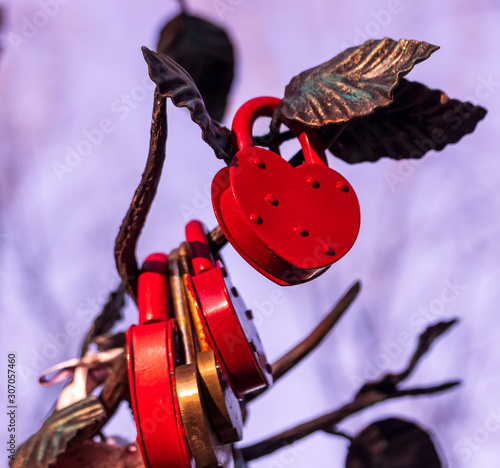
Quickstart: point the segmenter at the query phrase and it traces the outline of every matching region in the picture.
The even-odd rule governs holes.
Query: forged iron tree
[[[424,42],[386,39],[370,40],[359,46],[350,48],[323,64],[302,72],[291,80],[272,118],[268,135],[253,138],[255,144],[277,151],[284,142],[294,137],[290,131],[280,132],[280,125],[296,122],[319,131],[325,147],[335,156],[349,163],[374,162],[383,157],[395,159],[420,158],[430,150],[439,151],[473,131],[487,111],[482,107],[450,98],[443,92],[404,78],[415,65],[429,58],[439,47]],[[202,18],[190,15],[183,4],[183,12],[168,22],[161,33],[157,52],[142,48],[151,79],[156,85],[153,107],[150,147],[145,169],[115,241],[115,260],[122,284],[110,297],[104,308],[83,340],[81,359],[85,357],[91,342],[101,351],[125,347],[124,333],[110,334],[111,327],[120,320],[126,292],[137,303],[137,280],[140,270],[136,255],[136,247],[154,199],[164,166],[167,134],[166,100],[170,98],[175,107],[186,107],[201,130],[201,137],[213,150],[216,157],[229,165],[237,150],[231,131],[218,122],[223,116],[233,77],[234,57],[232,44],[226,32]],[[434,394],[454,388],[461,382],[452,381],[425,388],[401,388],[436,339],[457,323],[453,320],[429,326],[420,336],[418,344],[406,368],[401,373],[389,373],[362,386],[351,401],[326,414],[251,446],[233,448],[237,466],[243,467],[250,461],[266,455],[319,431],[347,438],[350,444],[346,460],[346,468],[399,468],[438,467],[442,465],[430,434],[414,422],[393,418],[374,422],[356,435],[347,435],[338,425],[352,415],[389,399]],[[136,446],[119,447],[93,440],[123,401],[130,401],[126,363],[123,355],[106,371],[99,397],[89,396],[51,414],[37,433],[20,446],[11,467],[85,466],[90,455],[103,460],[117,460],[116,466],[143,467]],[[312,333],[271,366],[275,380],[282,378],[316,348],[334,328],[361,290],[357,281]],[[211,249],[216,254],[227,242],[219,227],[215,227],[209,237]],[[260,389],[246,395],[242,403],[243,410],[267,390]],[[294,166],[303,162],[300,152],[291,161]]]

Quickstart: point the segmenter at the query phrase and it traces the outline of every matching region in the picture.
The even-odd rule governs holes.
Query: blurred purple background
[[[227,246],[223,253],[234,281],[254,313],[269,356],[274,361],[310,331],[356,278],[363,282],[362,294],[322,348],[251,407],[244,443],[249,444],[348,402],[363,381],[403,367],[413,351],[418,334],[431,322],[460,316],[461,324],[435,346],[408,383],[420,386],[459,378],[465,383],[457,390],[438,396],[389,402],[349,419],[339,427],[352,435],[376,419],[396,415],[416,421],[433,432],[444,457],[452,467],[498,467],[500,432],[499,262],[500,164],[498,153],[500,86],[500,4],[495,0],[466,1],[394,0],[309,1],[187,0],[191,11],[222,25],[231,33],[239,58],[225,125],[244,100],[261,95],[281,95],[292,76],[370,38],[417,39],[438,45],[442,48],[407,77],[487,108],[490,112],[472,136],[414,163],[389,161],[351,166],[331,157],[331,165],[345,176],[356,189],[363,211],[360,238],[347,256],[313,283],[282,290],[255,272]],[[143,170],[148,148],[153,90],[139,46],[155,47],[159,30],[179,9],[174,0],[146,2],[52,0],[3,2],[6,13],[0,69],[0,174],[1,350],[18,354],[18,443],[36,431],[54,404],[61,386],[42,390],[37,383],[38,372],[58,362],[76,356],[87,328],[118,281],[113,258],[114,239]],[[182,237],[185,222],[194,217],[214,227],[215,221],[207,191],[213,175],[223,165],[202,140],[187,111],[168,106],[167,162],[157,198],[139,245],[139,259],[154,251],[169,251]],[[285,450],[251,464],[252,468],[343,466],[348,441],[318,433]],[[130,413],[124,408],[105,432],[135,439],[135,429]],[[136,311],[129,303],[122,329],[137,319]],[[68,156],[73,150],[85,154],[81,158]]]

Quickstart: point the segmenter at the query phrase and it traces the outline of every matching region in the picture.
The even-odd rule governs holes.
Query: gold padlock
[[[212,424],[221,442],[225,444],[238,442],[242,439],[243,431],[243,421],[240,404],[218,364],[214,353],[210,346],[205,334],[205,329],[200,321],[200,316],[195,309],[196,305],[187,285],[187,275],[192,272],[187,243],[182,243],[179,250],[180,265],[185,296],[196,334],[196,341],[199,351],[197,355],[197,366],[201,378],[204,394]]]
[[[180,332],[185,359],[185,363],[175,368],[176,393],[178,398],[182,422],[191,451],[197,468],[233,468],[234,464],[231,445],[221,443],[212,427],[207,409],[203,398],[199,373],[197,368],[195,344],[187,302],[183,289],[179,260],[179,252],[176,248],[169,256],[170,279],[169,279],[174,313]]]

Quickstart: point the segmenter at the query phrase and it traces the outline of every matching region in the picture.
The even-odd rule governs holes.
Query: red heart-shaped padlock
[[[220,226],[230,243],[247,262],[265,276],[280,285],[299,284],[314,278],[347,253],[355,241],[359,231],[360,221],[359,204],[354,190],[345,178],[327,166],[321,139],[316,132],[295,122],[288,124],[301,143],[306,163],[294,168],[277,154],[265,149],[252,146],[251,127],[258,116],[271,116],[281,100],[271,97],[263,97],[249,100],[238,110],[233,121],[233,132],[239,149],[228,168],[221,169],[212,182],[212,198],[214,210]]]
[[[141,449],[145,465],[149,468],[171,467],[176,468],[194,468],[194,462],[185,436],[175,383],[174,370],[177,364],[176,337],[176,328],[175,321],[169,319],[168,268],[168,257],[163,254],[152,254],[145,260],[138,282],[139,325],[130,327],[126,334],[127,342],[127,354],[131,400],[137,431],[137,441]]]

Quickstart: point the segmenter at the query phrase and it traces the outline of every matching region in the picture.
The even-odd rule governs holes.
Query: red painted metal
[[[153,254],[145,260],[138,282],[139,325],[130,327],[126,334],[128,367],[132,407],[137,429],[137,439],[146,466],[150,468],[194,468],[194,463],[185,436],[180,414],[178,400],[175,392],[174,369],[176,365],[176,347],[177,333],[174,319],[169,321],[168,268],[168,257],[163,254]]]
[[[263,115],[271,116],[279,103],[279,98],[262,97],[248,101],[238,110],[233,121],[234,136],[239,149],[230,166],[219,171],[212,182],[212,198],[214,210],[220,226],[231,244],[246,261],[263,275],[280,285],[300,284],[316,277],[346,254],[355,242],[360,226],[360,213],[359,204],[353,188],[345,178],[327,166],[322,142],[316,131],[294,122],[288,125],[300,140],[306,163],[295,168],[274,152],[252,146],[251,128],[256,118]]]
[[[138,297],[139,323],[144,324],[154,322],[164,322],[168,320],[169,299],[168,276],[168,257],[163,253],[156,253],[147,257],[143,264],[141,272],[138,279]]]
[[[246,393],[272,384],[271,367],[268,362],[256,328],[242,300],[237,291],[232,285],[226,269],[220,261],[214,262],[211,256],[204,228],[200,221],[192,221],[186,225],[186,238],[190,251],[193,265],[204,265],[195,267],[195,274],[188,277],[188,286],[195,302],[196,308],[206,332],[207,338],[228,381],[238,398],[242,398]]]

